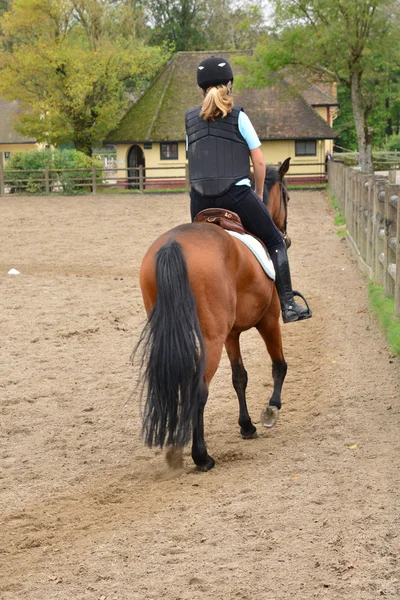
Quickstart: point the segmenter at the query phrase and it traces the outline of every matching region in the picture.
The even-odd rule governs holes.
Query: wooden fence
[[[356,253],[360,267],[369,277],[373,276],[378,284],[384,287],[385,293],[395,298],[395,316],[400,317],[400,186],[395,183],[395,171],[389,173],[387,177],[382,176],[365,174],[336,162],[330,161],[329,166],[329,188],[334,195],[341,212],[346,222],[348,242]]]
[[[0,151],[0,195],[15,193],[73,193],[78,191],[95,194],[109,190],[128,190],[141,192],[173,189],[179,191],[189,190],[189,177],[187,165],[176,166],[119,168],[100,167],[86,168],[56,169],[48,168],[37,170],[16,170],[4,169],[2,153]],[[293,160],[287,179],[288,185],[320,185],[326,183],[325,163],[297,163]]]

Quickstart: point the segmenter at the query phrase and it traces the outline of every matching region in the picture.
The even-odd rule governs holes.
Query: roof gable
[[[301,92],[306,102],[312,106],[340,106],[336,98],[335,98],[326,90],[320,85],[313,84],[309,87]]]
[[[4,100],[0,99],[0,144],[36,143],[36,139],[23,136],[17,133],[13,128],[13,124],[16,116],[21,112],[19,101],[8,102]]]
[[[115,143],[153,141],[179,141],[185,139],[185,127],[184,118],[186,110],[201,103],[201,95],[196,82],[196,70],[199,63],[204,57],[212,55],[216,52],[178,52],[160,75],[145,93],[125,115],[116,129],[107,138],[107,142]],[[301,94],[297,92],[285,81],[260,89],[253,89],[233,92],[235,103],[244,107],[261,140],[301,139],[330,139],[335,137],[333,130],[306,101]],[[241,69],[235,65],[235,57],[244,54],[239,52],[221,52],[233,65],[235,73],[240,73]]]

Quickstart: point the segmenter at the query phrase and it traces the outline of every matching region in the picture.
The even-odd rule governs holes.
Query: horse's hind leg
[[[237,395],[239,403],[239,419],[240,431],[243,438],[247,439],[257,437],[256,427],[252,423],[248,411],[245,394],[248,380],[246,369],[244,367],[240,350],[239,337],[241,333],[231,332],[228,337],[225,343],[226,350],[231,364],[233,385]]]
[[[206,353],[207,359],[204,384],[199,393],[200,394],[197,411],[194,418],[192,452],[192,458],[196,465],[198,470],[203,471],[207,471],[213,468],[215,464],[214,459],[208,454],[205,442],[204,433],[204,410],[207,402],[209,385],[218,367],[221,356],[223,345],[223,341],[214,340],[212,341],[205,339]]]
[[[265,343],[272,362],[272,372],[274,385],[273,392],[268,404],[261,413],[261,421],[264,427],[272,427],[276,422],[281,405],[281,395],[282,387],[287,371],[287,364],[284,358],[279,320],[280,309],[277,294],[274,294],[273,303],[270,308],[259,323],[257,324],[257,328]]]

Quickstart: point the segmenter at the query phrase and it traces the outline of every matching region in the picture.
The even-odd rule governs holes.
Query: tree
[[[10,0],[0,0],[0,14],[5,11],[8,10],[10,4]]]
[[[1,27],[3,34],[0,52],[0,94],[11,100],[20,100],[26,109],[14,128],[21,133],[52,145],[73,144],[75,148],[89,154],[93,146],[100,144],[110,129],[114,128],[127,104],[125,82],[134,78],[139,85],[141,78],[153,77],[167,56],[161,48],[147,47],[137,34],[138,18],[134,3],[123,3],[106,0],[14,0],[10,10],[4,14],[1,20]]]
[[[151,42],[157,44],[167,41],[177,51],[204,50],[245,50],[253,48],[260,34],[264,29],[264,24],[261,0],[249,0],[237,6],[228,0],[145,0],[150,22],[152,26]]]
[[[393,0],[329,0],[272,0],[275,7],[275,20],[273,34],[259,45],[249,66],[251,80],[265,83],[268,74],[280,72],[295,78],[317,79],[338,83],[348,88],[350,96],[359,152],[360,165],[363,172],[372,172],[372,143],[373,129],[371,123],[371,115],[387,90],[393,71],[397,69],[400,33],[398,6]]]
[[[147,0],[147,5],[153,29],[151,40],[153,44],[160,44],[166,42],[172,45],[175,51],[183,51],[204,49],[206,45],[204,30],[206,21],[207,7],[205,0]]]
[[[239,50],[253,50],[256,44],[260,39],[261,35],[266,32],[266,28],[264,20],[262,3],[256,1],[248,1],[236,6],[229,0],[209,0],[208,5],[208,22],[205,33],[208,48],[212,49]]]

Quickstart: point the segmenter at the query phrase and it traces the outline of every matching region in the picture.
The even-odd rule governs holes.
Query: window
[[[316,140],[295,140],[295,156],[316,156]]]
[[[178,143],[176,142],[170,142],[166,143],[160,143],[160,159],[163,160],[169,160],[178,159]]]

